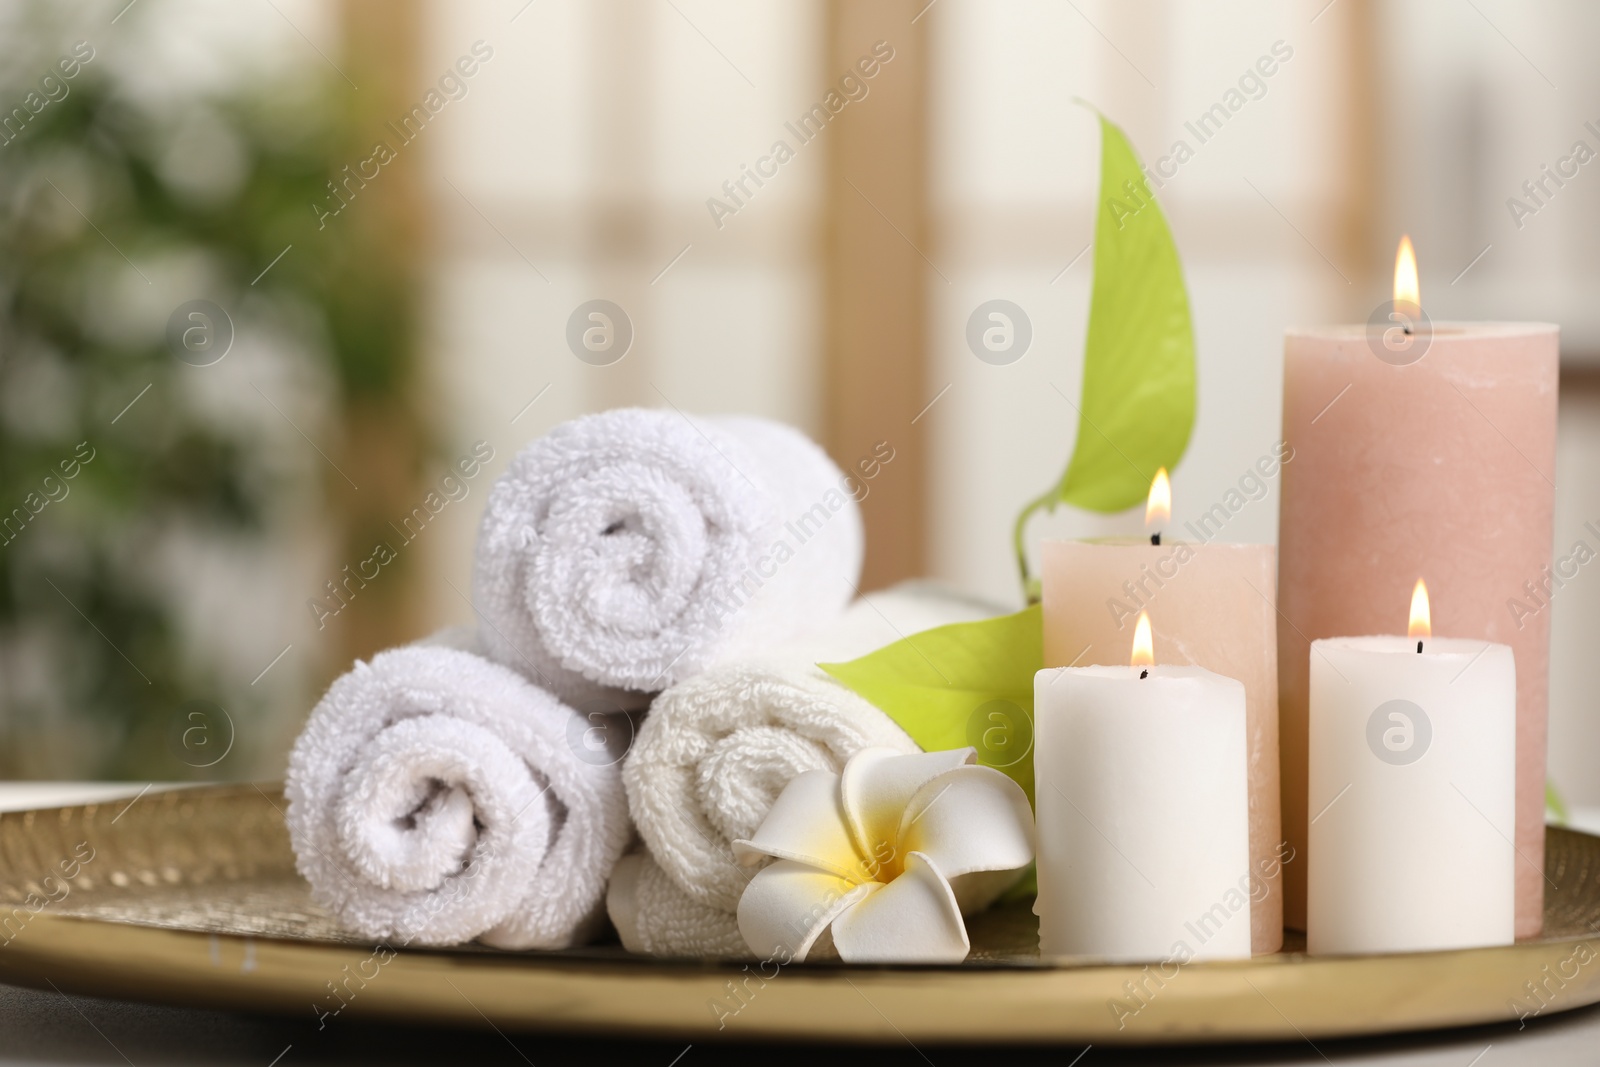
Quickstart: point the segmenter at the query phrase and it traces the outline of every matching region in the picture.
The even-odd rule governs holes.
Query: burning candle
[[[1414,589],[1409,635],[1320,639],[1312,643],[1310,657],[1310,802],[1307,934],[1308,950],[1315,954],[1416,951],[1507,944],[1514,940],[1515,892],[1516,680],[1512,650],[1507,645],[1474,640],[1432,638],[1428,591],[1420,579]]]
[[[1424,571],[1442,580],[1451,595],[1439,605],[1439,629],[1461,637],[1508,644],[1515,654],[1517,685],[1517,781],[1516,858],[1518,937],[1537,936],[1542,922],[1544,811],[1549,613],[1535,591],[1552,560],[1555,429],[1557,411],[1558,329],[1541,323],[1429,324],[1421,311],[1415,256],[1406,240],[1397,255],[1394,300],[1373,325],[1289,331],[1285,344],[1283,433],[1295,459],[1284,467],[1281,499],[1278,645],[1285,833],[1295,851],[1303,851],[1317,798],[1308,794],[1308,711],[1310,642],[1333,635],[1382,633],[1387,609],[1370,590],[1405,587]],[[1305,865],[1291,863],[1286,871],[1287,924],[1300,928],[1305,922]]]
[[[1150,545],[1160,547],[1162,527],[1170,520],[1172,510],[1170,480],[1165,467],[1160,467],[1157,471],[1148,494],[1145,518],[1145,524],[1150,536]]]
[[[1240,682],[1194,666],[1155,666],[1149,617],[1142,612],[1136,625],[1130,666],[1084,666],[1040,670],[1035,678],[1035,752],[1038,894],[1036,902],[1042,954],[1088,956],[1118,962],[1242,958],[1251,955],[1251,898],[1263,885],[1250,871],[1245,688]]]
[[[1278,696],[1275,610],[1276,556],[1273,546],[1185,541],[1166,536],[1171,519],[1171,486],[1164,468],[1153,477],[1145,514],[1146,537],[1114,540],[1045,542],[1041,554],[1044,664],[1049,667],[1122,662],[1139,613],[1149,608],[1166,664],[1197,666],[1243,683],[1245,691],[1249,803],[1250,868],[1258,885],[1250,904],[1254,953],[1273,953],[1283,945],[1282,866],[1294,856],[1284,847],[1279,814]],[[1265,479],[1276,474],[1281,455],[1263,459],[1272,466],[1256,471]],[[1203,525],[1188,524],[1194,537],[1215,533]]]

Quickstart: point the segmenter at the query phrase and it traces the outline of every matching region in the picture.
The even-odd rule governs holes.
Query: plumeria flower
[[[841,775],[819,770],[802,773],[789,782],[752,838],[734,842],[734,853],[745,866],[773,860],[753,876],[737,905],[738,928],[751,950],[760,956],[799,960],[826,947],[825,933],[841,959],[852,962],[960,962],[970,950],[961,903],[982,904],[1009,880],[985,872],[1013,871],[1026,866],[1034,857],[1034,820],[1022,788],[999,771],[976,765],[974,748],[904,755],[887,748],[867,748],[849,759]]]

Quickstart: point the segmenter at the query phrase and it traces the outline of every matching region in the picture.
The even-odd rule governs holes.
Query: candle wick
[[[1152,546],[1159,546],[1161,543],[1161,533],[1158,531],[1150,535],[1150,542]]]
[[[1149,673],[1148,669],[1141,670],[1140,679],[1144,679],[1148,677]]]
[[[1417,643],[1417,653],[1420,654],[1423,652],[1423,641],[1419,639]]]
[[[1412,334],[1413,331],[1409,321],[1403,322],[1403,333],[1408,336]]]

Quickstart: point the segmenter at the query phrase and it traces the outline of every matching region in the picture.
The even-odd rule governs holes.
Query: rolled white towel
[[[645,849],[624,856],[613,872],[607,895],[607,908],[624,947],[631,952],[657,956],[714,958],[743,958],[751,954],[738,926],[736,914],[695,900],[666,875]]]
[[[914,753],[918,747],[887,715],[816,667],[815,663],[851,659],[931,627],[992,616],[1003,610],[916,582],[858,600],[831,628],[764,656],[721,665],[663,692],[655,701],[623,766],[629,807],[649,856],[612,885],[607,907],[619,931],[633,931],[633,942],[656,954],[727,955],[725,942],[739,899],[752,872],[735,862],[731,840],[751,837],[786,784],[799,773],[817,768],[838,772],[853,753],[874,744]]]
[[[379,654],[338,678],[316,707],[292,751],[287,778],[288,824],[299,871],[311,884],[314,899],[361,936],[429,945],[451,945],[476,939],[503,948],[559,948],[589,939],[597,928],[607,877],[632,836],[615,754],[594,749],[595,726],[514,671],[461,648],[458,635]]]
[[[801,634],[835,617],[852,596],[863,558],[861,516],[845,476],[815,443],[793,428],[754,417],[691,418],[675,411],[619,409],[568,421],[523,448],[490,491],[479,534],[474,571],[474,600],[490,657],[519,669],[567,702],[586,709],[599,699],[637,708],[647,701],[635,695],[667,688],[717,662]]]

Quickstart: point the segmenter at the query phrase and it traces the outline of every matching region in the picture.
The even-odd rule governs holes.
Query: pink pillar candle
[[[1285,347],[1283,434],[1294,458],[1283,467],[1280,527],[1279,660],[1284,819],[1290,846],[1303,853],[1308,827],[1308,674],[1311,641],[1338,636],[1404,632],[1408,591],[1423,577],[1431,593],[1434,633],[1508,644],[1514,653],[1516,682],[1516,935],[1536,937],[1542,927],[1544,812],[1549,615],[1537,590],[1552,559],[1559,330],[1550,324],[1435,324],[1422,356],[1380,358],[1364,327],[1352,326],[1288,332]],[[1286,871],[1286,917],[1291,927],[1304,927],[1305,864]]]
[[[1244,683],[1248,778],[1249,870],[1236,872],[1250,887],[1251,950],[1255,955],[1279,951],[1284,936],[1280,868],[1293,865],[1280,833],[1276,629],[1274,607],[1276,556],[1272,545],[1170,543],[1161,545],[1132,541],[1046,541],[1041,554],[1044,666],[1128,665],[1138,612],[1147,611],[1152,625],[1156,665],[1193,665]]]

